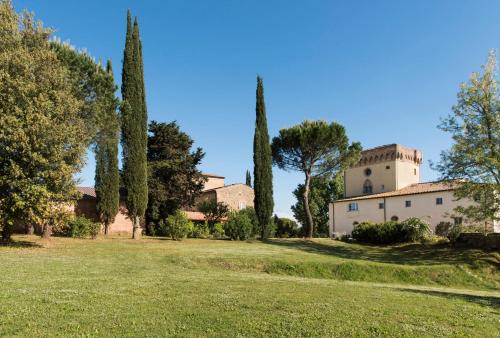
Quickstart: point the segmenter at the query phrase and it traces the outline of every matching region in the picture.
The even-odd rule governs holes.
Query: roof
[[[334,202],[342,202],[360,200],[380,198],[409,195],[447,191],[454,190],[458,188],[458,183],[442,182],[428,182],[422,183],[413,184],[401,189],[393,191],[353,197],[341,199]]]
[[[203,176],[215,178],[219,178],[223,179],[226,177],[210,173],[202,173]]]
[[[253,188],[243,183],[234,183],[232,184],[226,185],[219,187],[208,189],[203,191],[203,192],[207,192],[219,190],[235,186],[239,186],[239,185],[247,187],[251,189]]]
[[[83,195],[81,199],[95,199],[96,197],[95,187],[77,187],[77,191],[81,193]]]

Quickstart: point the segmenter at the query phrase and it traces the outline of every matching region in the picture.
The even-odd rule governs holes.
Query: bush
[[[456,242],[456,241],[460,235],[464,230],[464,228],[462,224],[455,224],[451,226],[448,231],[447,236],[448,239],[452,244]]]
[[[68,222],[68,236],[75,238],[85,238],[89,237],[92,238],[96,238],[99,232],[101,227],[101,223],[96,223],[84,217],[78,216]]]
[[[436,225],[435,232],[436,235],[442,237],[448,237],[452,224],[449,222],[440,222],[440,223]]]
[[[375,244],[391,244],[408,242],[423,241],[430,235],[430,229],[427,223],[417,218],[410,218],[403,222],[397,222],[393,221],[381,223],[362,222],[355,227],[352,232],[352,237],[356,240],[360,242]]]
[[[299,233],[299,228],[298,224],[294,221],[290,219],[286,218],[279,218],[276,214],[274,217],[275,233],[276,237],[281,238],[289,238],[298,237]]]
[[[222,223],[219,222],[214,224],[213,228],[211,233],[213,238],[218,239],[219,239],[223,238],[225,233],[224,231],[224,227]]]
[[[180,240],[184,238],[193,231],[193,223],[188,220],[184,212],[177,210],[174,214],[167,217],[166,221],[163,221],[163,224],[166,224],[167,230],[168,235],[174,240]]]
[[[252,207],[248,207],[239,211],[239,213],[244,214],[246,214],[250,220],[252,224],[252,228],[251,237],[255,237],[259,235],[260,235],[260,228],[257,216],[254,208]]]
[[[197,223],[193,225],[193,230],[191,234],[191,237],[194,238],[207,238],[210,236],[210,232],[208,224],[208,222],[206,221],[202,223]]]
[[[231,214],[228,219],[223,225],[226,236],[233,240],[246,240],[252,235],[253,225],[251,220],[245,212],[240,211],[240,212]]]

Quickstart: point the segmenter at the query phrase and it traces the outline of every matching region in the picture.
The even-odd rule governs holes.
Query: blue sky
[[[252,144],[255,113],[255,96],[256,74],[263,75],[270,136],[275,136],[280,128],[291,126],[305,119],[320,119],[339,122],[345,126],[351,140],[361,142],[364,148],[397,142],[424,151],[423,180],[434,180],[438,175],[429,168],[428,160],[438,160],[440,151],[450,146],[450,138],[436,128],[440,118],[448,114],[455,101],[460,82],[464,81],[485,62],[489,48],[498,48],[500,41],[500,1],[486,0],[353,1],[233,0],[166,1],[28,0],[14,0],[15,8],[35,11],[37,18],[56,30],[56,35],[80,48],[85,48],[98,59],[112,58],[117,83],[121,78],[122,51],[124,44],[126,9],[130,8],[139,19],[143,44],[147,98],[149,118],[159,121],[176,120],[206,152],[202,170],[226,176],[227,183],[244,182],[246,169],[252,169]],[[291,192],[302,179],[301,174],[284,172],[274,168],[275,211],[280,215],[291,215],[290,206],[295,202]],[[87,166],[80,175],[83,185],[93,185],[94,159],[89,155]]]

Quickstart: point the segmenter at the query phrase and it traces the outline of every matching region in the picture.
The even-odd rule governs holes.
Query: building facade
[[[412,217],[417,217],[426,221],[430,224],[432,231],[441,222],[459,223],[468,221],[454,211],[456,207],[460,205],[465,207],[475,202],[465,199],[457,200],[453,193],[457,186],[438,182],[420,183],[420,167],[423,157],[421,151],[396,144],[392,144],[363,151],[360,161],[345,171],[344,176],[344,184],[345,198],[329,204],[329,226],[330,236],[341,234],[349,234],[356,225],[364,221],[379,222],[403,220]],[[496,232],[500,230],[496,224],[490,224]]]

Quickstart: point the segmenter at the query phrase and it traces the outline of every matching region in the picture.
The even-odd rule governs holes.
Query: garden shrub
[[[226,236],[233,240],[246,240],[252,235],[253,225],[251,220],[245,212],[239,212],[231,214],[228,219],[223,225]]]
[[[165,224],[166,223],[168,235],[174,240],[181,240],[193,231],[193,223],[188,220],[184,212],[177,210],[174,214],[167,217],[166,222],[162,222]]]
[[[72,219],[68,222],[68,236],[75,238],[96,238],[99,232],[101,227],[101,223],[96,223],[89,219],[81,216],[77,216]]]
[[[462,224],[453,224],[449,229],[447,236],[448,239],[452,244],[456,242],[456,241],[462,232],[464,232],[464,228]]]
[[[427,223],[417,218],[410,218],[403,222],[398,222],[392,221],[381,223],[362,222],[355,227],[352,232],[352,236],[356,241],[374,244],[391,244],[408,242],[423,241],[430,235],[430,229]]]
[[[442,237],[448,237],[448,235],[452,226],[453,225],[449,222],[443,222],[443,221],[436,225],[435,232],[436,235]]]
[[[191,237],[194,238],[208,238],[210,235],[210,231],[209,226],[207,221],[206,221],[202,223],[195,223],[193,226],[193,230],[191,234]]]
[[[213,238],[218,239],[219,239],[223,238],[225,233],[223,224],[219,222],[214,224],[213,228],[211,233]]]

